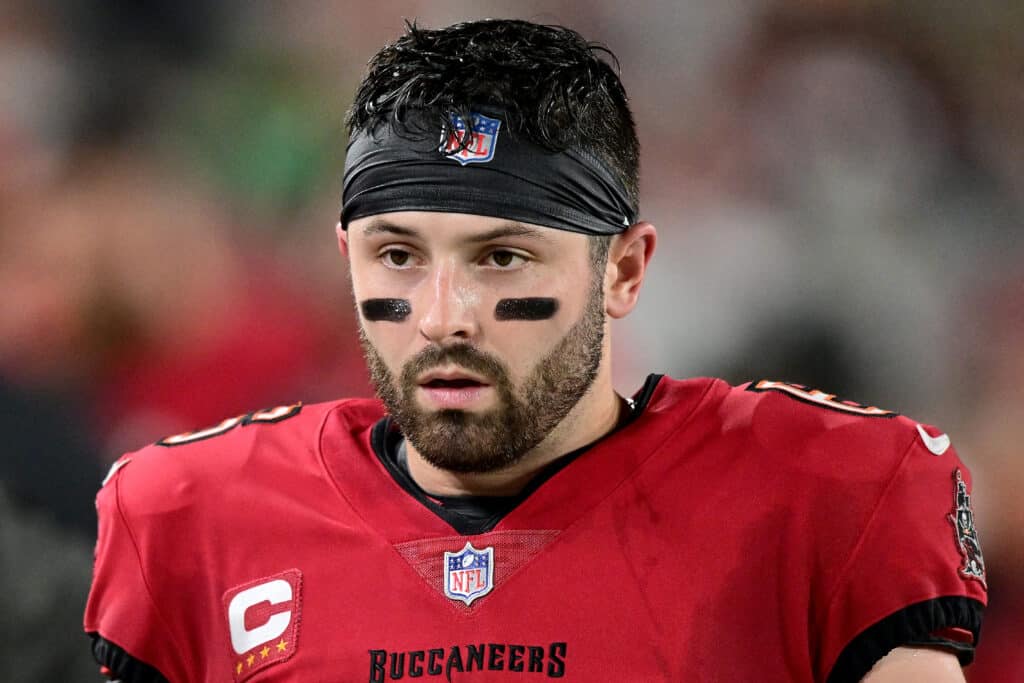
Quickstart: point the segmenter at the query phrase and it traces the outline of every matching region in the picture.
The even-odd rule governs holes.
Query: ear
[[[647,266],[655,250],[657,239],[656,229],[652,224],[642,221],[633,225],[623,233],[615,237],[609,251],[609,257],[605,275],[605,311],[613,318],[622,318],[632,311],[637,302]]]
[[[336,226],[336,235],[337,235],[339,251],[341,255],[347,258],[349,254],[348,244],[347,240],[348,236],[347,232],[342,225],[340,221]]]

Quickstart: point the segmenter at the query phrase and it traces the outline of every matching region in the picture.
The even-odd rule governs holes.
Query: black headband
[[[441,144],[395,132],[390,126],[371,133],[363,131],[354,134],[347,149],[344,178],[341,222],[344,229],[352,219],[383,213],[412,210],[477,214],[514,220],[586,234],[609,235],[622,232],[637,220],[637,212],[622,183],[596,156],[574,149],[553,153],[503,129],[500,117],[474,113],[472,117],[472,135],[467,149],[459,150],[459,140],[452,136]],[[463,135],[466,125],[459,117],[452,116],[454,128]]]

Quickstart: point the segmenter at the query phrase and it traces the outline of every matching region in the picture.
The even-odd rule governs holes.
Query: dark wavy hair
[[[355,131],[372,131],[384,123],[427,136],[437,136],[439,130],[461,136],[465,146],[471,133],[452,131],[451,114],[467,116],[472,108],[490,106],[504,110],[506,128],[547,149],[558,152],[573,146],[598,156],[620,177],[635,208],[638,204],[639,147],[635,126],[619,76],[617,59],[607,47],[585,40],[579,33],[565,27],[537,24],[521,20],[489,19],[429,30],[408,22],[405,34],[379,51],[369,62],[367,73],[360,84],[346,121],[350,135]]]

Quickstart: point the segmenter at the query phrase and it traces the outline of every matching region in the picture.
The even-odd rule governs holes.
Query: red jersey
[[[423,494],[385,453],[394,434],[377,400],[351,400],[253,413],[201,432],[169,439],[120,459],[97,497],[100,521],[94,581],[85,618],[98,658],[127,680],[295,682],[410,681],[816,681],[858,679],[893,646],[938,642],[969,659],[986,595],[984,567],[970,509],[970,476],[943,434],[906,418],[792,385],[768,382],[732,387],[718,380],[653,378],[641,393],[633,419],[610,435],[548,468],[506,512],[460,531],[440,502]]]

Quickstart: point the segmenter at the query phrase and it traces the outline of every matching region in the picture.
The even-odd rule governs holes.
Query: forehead
[[[350,240],[377,239],[382,236],[405,237],[430,242],[480,243],[504,239],[514,239],[521,242],[533,242],[539,247],[546,245],[559,248],[570,248],[573,243],[586,247],[586,235],[508,219],[470,214],[417,211],[383,213],[350,221],[348,231]]]

